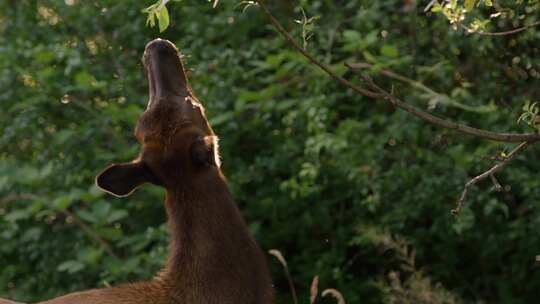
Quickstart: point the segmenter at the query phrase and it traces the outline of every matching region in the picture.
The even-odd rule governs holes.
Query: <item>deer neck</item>
[[[191,275],[203,276],[207,268],[225,261],[234,261],[238,259],[236,252],[240,248],[252,247],[254,243],[250,236],[245,223],[228,189],[225,179],[219,170],[212,168],[209,174],[194,176],[184,179],[186,182],[179,183],[176,187],[168,189],[165,203],[169,222],[170,236],[170,245],[168,262],[165,270],[166,276],[174,278],[187,273]]]

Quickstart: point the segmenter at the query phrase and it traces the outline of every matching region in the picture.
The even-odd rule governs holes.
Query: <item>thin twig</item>
[[[529,133],[525,134],[503,133],[499,133],[475,128],[443,119],[406,103],[377,86],[377,92],[375,92],[358,87],[342,77],[338,75],[327,65],[318,61],[298,44],[276,19],[265,5],[263,0],[256,0],[259,6],[278,32],[288,41],[290,45],[303,55],[312,63],[316,65],[326,72],[331,77],[343,85],[350,88],[359,93],[365,96],[376,99],[383,99],[429,123],[445,128],[452,129],[465,134],[480,138],[503,142],[534,142],[540,140],[540,134]]]
[[[502,185],[499,183],[495,175],[493,174],[491,174],[490,177],[492,181],[492,182],[494,185],[494,190],[498,192],[501,192],[503,189]]]
[[[383,99],[400,108],[422,119],[427,122],[441,127],[458,131],[465,134],[480,138],[503,142],[535,142],[540,139],[540,135],[532,133],[526,134],[504,133],[499,133],[475,128],[470,126],[449,121],[424,111],[416,107],[406,103],[375,84],[369,77],[363,77],[363,78],[367,85],[383,96]]]
[[[389,78],[395,79],[410,85],[431,94],[441,95],[420,82],[396,73],[388,69],[383,69],[377,72]],[[345,63],[346,67],[356,72],[372,68],[375,66],[369,63],[361,62],[358,63]]]
[[[530,144],[527,142],[522,142],[507,155],[505,159],[483,173],[473,178],[465,184],[463,191],[457,203],[456,208],[451,211],[453,215],[458,215],[462,208],[465,201],[467,197],[468,192],[471,187],[481,181],[491,176],[492,177],[498,172],[502,169],[510,162],[521,152]],[[494,183],[498,184],[495,179]]]
[[[475,34],[485,36],[505,36],[515,34],[540,25],[540,21],[538,21],[531,24],[518,28],[511,30],[500,32],[491,32],[475,31],[468,27],[464,25],[462,25],[463,28],[469,32],[469,34]]]
[[[256,1],[262,9],[273,25],[293,47],[297,50],[312,63],[316,65],[326,72],[330,76],[335,80],[344,85],[363,95],[373,98],[379,98],[378,94],[364,89],[355,85],[344,78],[338,75],[333,71],[331,67],[317,60],[310,54],[299,44],[292,38],[279,22],[271,13],[266,6],[262,0],[256,0]]]
[[[441,102],[464,110],[476,112],[481,112],[478,107],[470,106],[466,105],[454,100],[447,95],[439,93],[427,86],[421,82],[407,77],[399,74],[391,70],[387,69],[382,69],[377,72],[386,77],[400,81],[426,93],[430,98],[434,98]],[[367,63],[361,62],[359,63],[345,63],[345,66],[354,72],[361,73],[363,70],[373,68],[374,65]],[[394,95],[391,90],[391,95]]]
[[[438,0],[433,0],[431,1],[430,1],[426,7],[424,9],[424,13],[428,12],[431,8],[437,1]]]

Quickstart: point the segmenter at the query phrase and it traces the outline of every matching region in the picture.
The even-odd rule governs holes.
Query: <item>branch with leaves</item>
[[[165,31],[168,28],[170,21],[168,10],[166,6],[168,2],[173,1],[180,1],[178,0],[159,0],[153,4],[142,10],[142,12],[148,14],[147,20],[146,21],[146,25],[152,27],[156,26],[156,19],[158,24],[159,30],[161,32]]]
[[[540,20],[511,30],[496,32],[490,32],[485,30],[488,24],[493,20],[504,18],[510,19],[519,16],[519,20],[526,16],[526,14],[520,14],[511,8],[505,7],[498,1],[490,0],[466,0],[462,1],[452,0],[443,0],[441,1],[433,0],[425,7],[424,12],[432,12],[444,15],[451,25],[454,30],[463,29],[469,34],[474,34],[495,37],[516,34],[540,25]],[[471,21],[465,21],[470,20],[470,16],[473,11],[480,6],[491,9],[491,13],[488,18],[475,18]],[[532,15],[539,10],[540,6],[537,1],[529,1],[525,4],[526,8],[525,11]]]
[[[365,96],[376,99],[381,99],[394,105],[431,124],[441,127],[454,130],[464,134],[484,139],[502,142],[535,142],[540,140],[540,135],[533,133],[518,134],[512,133],[501,133],[480,129],[457,123],[444,119],[422,110],[403,101],[377,85],[371,80],[367,80],[368,89],[361,88],[353,84],[333,71],[329,66],[319,61],[298,44],[273,15],[262,0],[257,0],[257,2],[274,27],[285,39],[289,44],[303,55],[312,63],[318,66],[331,77],[343,85]]]
[[[290,35],[273,15],[265,4],[265,0],[241,1],[245,6],[259,6],[274,27],[292,47],[300,53],[311,63],[319,67],[333,79],[344,86],[366,97],[383,100],[431,124],[444,128],[451,129],[466,135],[488,140],[511,143],[521,143],[507,158],[489,170],[468,182],[458,202],[458,207],[451,212],[458,214],[471,186],[490,176],[497,186],[494,174],[500,170],[527,146],[540,140],[540,133],[525,133],[521,134],[496,132],[472,127],[467,125],[458,123],[439,117],[407,103],[378,85],[368,76],[360,71],[371,66],[364,64],[345,64],[350,69],[359,73],[367,88],[363,88],[338,75],[330,66],[318,60],[307,51],[307,42],[311,36],[313,24],[317,17],[308,18],[304,10],[302,10],[302,19],[295,21],[302,25],[302,33],[303,45],[301,45]],[[459,24],[464,17],[464,13],[474,5],[478,5],[477,1],[465,1],[465,8],[459,7],[456,1],[449,1],[444,7],[436,1],[431,1],[425,10],[443,11],[448,18],[453,20],[453,24]],[[384,70],[380,73],[386,76],[409,84],[432,95],[440,95],[421,83],[388,70]],[[538,124],[538,108],[536,103],[531,104],[527,103],[524,108],[524,112],[517,122],[523,121],[535,128]],[[152,13],[164,8],[169,0],[160,0],[145,10],[151,19]],[[168,26],[168,12],[165,24]],[[213,6],[217,5],[217,0]],[[153,21],[149,21],[151,26]]]
[[[498,32],[494,32],[478,31],[477,29],[469,27],[462,25],[462,26],[468,33],[472,33],[484,36],[505,36],[514,34],[522,32],[540,25],[540,21],[532,23],[533,24],[523,26],[515,29],[504,31]]]
[[[292,37],[281,25],[268,9],[262,0],[257,0],[257,2],[265,14],[276,29],[289,43],[309,60],[313,63],[320,67],[332,77],[342,84],[353,89],[361,94],[369,97],[382,99],[420,118],[429,123],[445,128],[452,129],[465,134],[484,139],[505,142],[522,142],[519,146],[510,153],[503,161],[484,173],[474,178],[467,183],[456,208],[452,210],[452,214],[458,215],[467,196],[468,191],[471,186],[488,177],[492,177],[492,180],[496,181],[494,175],[502,169],[530,144],[540,140],[540,134],[521,134],[499,133],[475,128],[443,119],[422,110],[406,103],[392,94],[375,84],[371,78],[365,75],[361,75],[369,90],[358,90],[348,81],[336,75],[329,67],[318,61],[304,49],[300,47]],[[387,74],[404,81],[411,82],[399,75],[386,72]],[[530,110],[536,123],[536,118],[537,110]],[[350,64],[348,68],[354,68]],[[529,107],[534,109],[535,105]]]
[[[405,83],[422,92],[421,98],[428,100],[429,105],[429,109],[435,108],[437,104],[442,104],[453,107],[472,112],[483,113],[495,111],[496,107],[492,104],[479,106],[470,106],[459,102],[449,97],[447,94],[439,93],[421,82],[407,77],[388,69],[383,69],[381,70],[376,70],[377,73],[388,78],[396,80]],[[345,65],[354,72],[360,73],[364,70],[369,69],[373,70],[377,66],[367,63],[362,62],[358,63],[346,63]]]
[[[463,191],[457,203],[456,208],[451,211],[453,215],[458,215],[462,208],[466,200],[469,190],[472,186],[485,179],[489,177],[492,181],[497,191],[502,190],[502,187],[495,177],[495,174],[502,170],[508,163],[515,159],[515,157],[529,146],[529,142],[523,142],[515,148],[506,156],[504,156],[502,161],[501,161],[491,168],[483,173],[473,178],[465,184]]]
[[[540,140],[540,134],[530,133],[519,134],[511,133],[503,133],[480,129],[463,124],[456,123],[434,115],[407,103],[386,91],[369,80],[368,85],[374,90],[367,90],[354,84],[348,80],[340,76],[329,66],[318,60],[307,51],[307,42],[311,36],[311,32],[313,24],[317,17],[308,17],[302,9],[302,19],[295,21],[301,24],[303,29],[302,33],[303,43],[303,47],[287,32],[266,6],[263,0],[256,0],[254,1],[243,1],[239,3],[248,6],[259,5],[274,27],[285,39],[290,45],[298,51],[313,64],[320,68],[336,81],[341,84],[364,96],[375,99],[381,99],[391,103],[395,106],[402,109],[427,122],[448,129],[452,129],[464,134],[484,139],[502,142],[535,142]],[[180,1],[178,0],[160,0],[142,11],[149,14],[147,24],[151,26],[155,25],[155,19],[157,18],[161,32],[169,26],[169,18],[166,4],[171,1]],[[386,76],[408,83],[423,90],[428,90],[431,95],[436,93],[420,83],[394,73],[385,71]],[[432,1],[428,6],[433,10],[444,9],[437,1]],[[451,0],[445,7],[447,10],[459,8],[456,2]],[[475,1],[466,1],[466,8],[479,4]],[[353,70],[358,70],[359,65],[348,64],[347,66]],[[519,119],[525,121],[529,124],[530,115]],[[214,0],[214,7],[218,4],[218,0]],[[536,122],[536,115],[533,120]],[[528,113],[526,109],[524,115]]]
[[[166,5],[170,2],[179,2],[182,0],[158,0],[157,2],[143,9],[142,12],[148,14],[147,20],[146,21],[146,25],[152,27],[156,26],[156,19],[160,33],[164,31],[169,27],[170,21],[169,13]],[[212,5],[214,9],[219,4],[219,0],[208,0],[208,2],[214,1]],[[242,1],[245,2],[252,2],[250,1]]]

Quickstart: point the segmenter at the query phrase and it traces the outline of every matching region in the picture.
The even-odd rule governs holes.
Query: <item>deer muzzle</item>
[[[148,108],[162,100],[171,99],[179,99],[174,97],[181,97],[181,99],[192,95],[188,83],[185,71],[178,51],[176,47],[172,42],[158,38],[148,43],[143,56],[143,60],[149,84],[149,92],[150,98]]]

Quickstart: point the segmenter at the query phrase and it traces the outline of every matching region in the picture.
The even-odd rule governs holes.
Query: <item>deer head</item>
[[[147,44],[143,57],[143,61],[149,85],[149,99],[147,108],[137,123],[135,130],[135,135],[142,148],[138,157],[131,162],[111,165],[96,177],[96,184],[105,191],[117,196],[126,196],[130,194],[139,186],[145,183],[150,183],[163,186],[170,189],[185,181],[186,177],[196,175],[206,170],[219,169],[220,164],[217,149],[217,139],[206,118],[203,107],[193,94],[188,82],[181,58],[174,44],[166,40],[156,39]]]
[[[149,99],[147,108],[138,121],[135,130],[135,135],[141,146],[139,156],[131,162],[111,165],[96,177],[96,185],[115,196],[127,196],[145,182],[163,186],[168,190],[165,202],[170,231],[170,248],[166,266],[152,281],[73,293],[42,303],[53,304],[70,304],[74,303],[101,304],[129,303],[134,304],[197,303],[251,303],[268,304],[273,303],[272,284],[263,254],[250,234],[238,208],[230,194],[224,177],[221,173],[215,135],[206,118],[203,107],[194,96],[188,83],[181,59],[175,46],[169,41],[157,39],[146,45],[143,61],[149,85]]]

